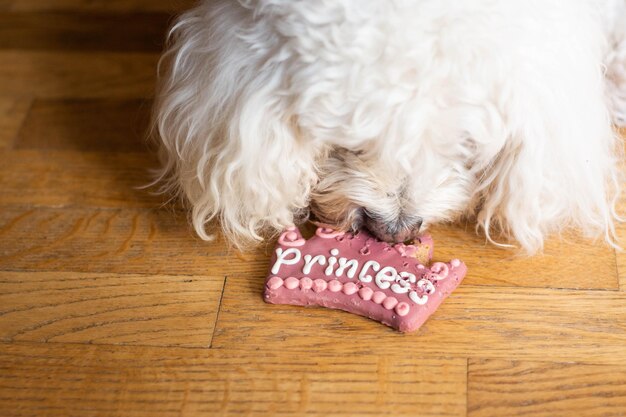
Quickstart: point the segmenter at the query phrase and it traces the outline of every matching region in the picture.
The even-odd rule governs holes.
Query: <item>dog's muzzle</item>
[[[405,217],[389,222],[366,214],[364,224],[367,229],[374,234],[377,238],[387,242],[396,243],[403,242],[414,239],[418,236],[423,220],[421,217]]]

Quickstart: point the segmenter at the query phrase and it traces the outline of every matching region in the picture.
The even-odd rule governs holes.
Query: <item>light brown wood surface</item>
[[[469,389],[468,402],[468,417],[515,416],[547,417],[576,415],[581,416],[623,416],[626,408],[626,364],[608,366],[596,364],[512,361],[504,360],[482,359],[469,361],[468,368]]]
[[[210,346],[224,281],[224,277],[185,276],[98,274],[62,272],[0,272],[2,291],[0,295],[0,341],[72,342],[79,343],[206,347]]]
[[[622,250],[616,250],[616,264],[620,291],[626,291],[626,221],[617,225],[617,236],[620,240],[619,244],[621,245]],[[621,198],[617,207],[618,211],[622,217],[626,220],[626,191],[625,191]],[[626,138],[626,128],[621,130],[623,138]],[[626,162],[623,170],[626,178]]]
[[[370,320],[337,311],[265,304],[260,296],[273,242],[243,254],[229,247],[219,235],[213,242],[202,242],[190,229],[184,205],[139,188],[149,182],[157,161],[144,142],[163,30],[173,13],[191,5],[190,0],[0,0],[0,416],[424,416],[506,417],[511,416],[626,416],[626,254],[570,233],[548,240],[543,254],[528,259],[485,243],[470,224],[433,227],[437,259],[462,258],[471,269],[464,283],[417,333],[404,336]],[[626,247],[626,224],[617,227]]]
[[[118,415],[131,416],[234,416],[309,415],[322,417],[339,415],[396,416],[464,416],[466,408],[466,361],[458,358],[423,358],[418,362],[407,356],[386,357],[369,354],[341,357],[331,351],[294,353],[277,351],[256,351],[243,349],[194,349],[112,346],[33,344],[0,345],[0,386],[5,387],[0,399],[0,408],[15,415],[38,415],[43,412],[51,416],[85,415],[104,416]]]
[[[599,363],[626,363],[626,329],[622,324],[626,319],[626,292],[590,290],[535,289],[504,287],[479,287],[464,285],[448,298],[433,317],[416,333],[405,335],[383,328],[374,322],[337,311],[327,311],[323,309],[303,309],[291,306],[267,306],[258,295],[263,289],[262,279],[240,278],[227,276],[213,347],[225,348],[240,342],[253,349],[284,349],[305,350],[311,346],[347,353],[355,351],[374,352],[383,355],[402,355],[418,347],[419,353],[429,356],[448,355],[475,358],[510,358],[531,360],[592,361]],[[311,322],[316,324],[315,338],[311,339]],[[243,321],[244,314],[253,320]],[[337,343],[345,339],[348,343]]]
[[[0,97],[0,150],[6,148],[13,146],[16,137],[19,130],[22,125],[31,104],[31,100],[27,98],[23,98],[17,97],[13,98],[7,97]]]

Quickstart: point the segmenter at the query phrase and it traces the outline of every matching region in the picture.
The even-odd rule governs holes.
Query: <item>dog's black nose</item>
[[[392,221],[386,221],[380,217],[366,213],[365,220],[365,227],[379,239],[388,242],[396,243],[403,242],[416,238],[424,220],[420,217],[414,216],[404,216]]]

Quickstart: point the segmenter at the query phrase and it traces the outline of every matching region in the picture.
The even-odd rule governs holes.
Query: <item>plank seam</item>
[[[211,350],[213,347],[213,342],[218,323],[220,311],[221,311],[222,301],[227,281],[227,276],[224,276],[223,281],[222,289],[219,300],[218,305],[218,307],[214,324],[214,328],[211,337],[211,339],[209,347]]]

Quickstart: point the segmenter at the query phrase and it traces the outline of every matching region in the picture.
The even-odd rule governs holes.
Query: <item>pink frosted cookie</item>
[[[376,239],[364,230],[354,233],[345,233],[318,227],[315,236],[305,241],[296,227],[281,233],[272,259],[270,271],[266,281],[264,298],[267,303],[325,307],[338,309],[371,318],[403,332],[416,331],[438,307],[443,300],[460,284],[467,271],[465,264],[456,258],[448,263],[436,262],[427,267],[433,252],[433,243],[431,237],[422,237],[412,245],[398,244],[392,246]]]

